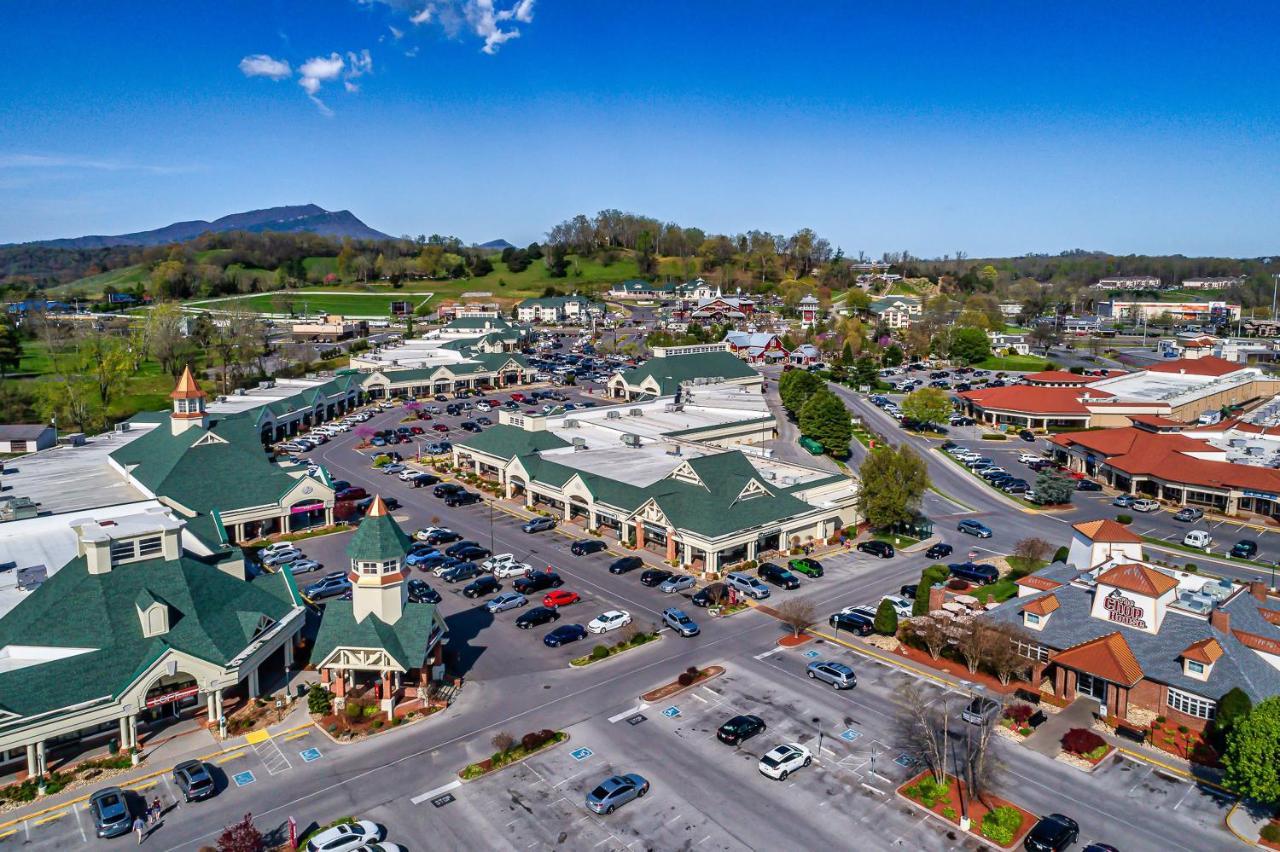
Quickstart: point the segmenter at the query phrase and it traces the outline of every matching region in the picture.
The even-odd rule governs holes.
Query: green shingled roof
[[[392,626],[372,614],[359,621],[355,620],[352,601],[333,600],[325,604],[324,614],[311,655],[312,662],[319,664],[337,648],[383,649],[406,671],[423,665],[429,651],[432,632],[437,623],[444,629],[434,605],[423,603],[406,603],[401,618]]]
[[[473,434],[455,443],[456,447],[470,449],[506,460],[544,450],[565,447],[571,445],[551,432],[545,431],[532,432],[507,424],[497,424],[480,433]]]
[[[682,382],[700,378],[720,377],[726,379],[747,378],[758,375],[750,366],[729,352],[719,351],[706,353],[670,356],[652,359],[623,376],[629,386],[638,386],[651,376],[658,382],[661,396],[674,394]]]
[[[413,542],[390,515],[365,516],[348,544],[345,552],[354,560],[379,562],[394,559],[403,560]]]
[[[88,649],[83,653],[0,673],[0,708],[24,716],[50,712],[86,701],[119,695],[142,671],[170,648],[224,667],[250,644],[262,616],[278,622],[301,603],[288,572],[261,576],[252,582],[239,580],[206,561],[187,556],[173,561],[158,559],[118,565],[105,574],[88,574],[83,557],[78,557],[59,570],[0,620],[0,648],[11,645]],[[137,606],[161,601],[170,608],[169,632],[149,639],[143,635]]]

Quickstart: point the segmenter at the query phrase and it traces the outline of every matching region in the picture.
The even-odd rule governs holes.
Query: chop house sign
[[[1122,595],[1119,590],[1114,590],[1104,599],[1104,607],[1107,611],[1109,619],[1120,624],[1146,630],[1148,626],[1143,618],[1144,610],[1138,606],[1130,599]]]

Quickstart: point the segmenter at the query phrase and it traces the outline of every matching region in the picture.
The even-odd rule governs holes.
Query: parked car
[[[962,719],[970,724],[981,725],[987,724],[995,719],[1001,708],[1000,702],[985,696],[975,696],[961,712]]]
[[[430,587],[431,586],[421,579],[414,578],[409,580],[407,586],[408,600],[413,603],[424,603],[437,604],[441,601],[441,597],[439,593]]]
[[[605,815],[613,813],[617,809],[631,800],[645,796],[650,789],[649,781],[637,774],[632,773],[624,775],[614,775],[605,779],[586,795],[586,805],[592,812]]]
[[[1076,821],[1061,814],[1054,813],[1041,818],[1028,833],[1024,841],[1024,847],[1031,852],[1061,852],[1076,842],[1079,835],[1079,827]]]
[[[479,494],[463,490],[449,494],[444,499],[444,504],[449,507],[456,507],[468,505],[481,502],[481,498]]]
[[[475,598],[490,594],[501,590],[502,587],[498,580],[491,575],[483,574],[476,575],[470,574],[476,578],[462,588],[463,595],[468,598]],[[466,572],[467,567],[474,569],[478,574],[478,568],[472,563],[468,563],[453,570],[459,571],[460,575]],[[448,582],[454,582],[447,573],[444,578]]]
[[[515,590],[527,595],[553,588],[557,588],[563,585],[563,580],[556,572],[543,570],[544,571],[534,571],[515,580],[512,586]]]
[[[383,830],[375,823],[365,820],[356,822],[340,824],[324,830],[313,836],[306,845],[306,852],[353,852],[363,846],[381,841],[384,836]]]
[[[902,597],[914,601],[917,595],[918,588],[918,584],[905,584],[900,587],[899,594]]]
[[[598,540],[586,540],[584,541],[574,541],[571,546],[571,551],[574,555],[581,556],[599,552],[607,549],[607,545],[604,541]]]
[[[643,560],[638,557],[630,556],[632,557],[622,557],[611,563],[608,570],[613,574],[622,574],[634,570],[643,566]]]
[[[404,464],[398,463],[386,464],[381,468],[381,472],[385,475],[399,474],[409,470]]]
[[[674,572],[669,570],[661,569],[648,569],[641,574],[640,579],[641,584],[650,587],[658,586],[667,580],[674,576]]]
[[[588,634],[587,630],[580,624],[572,624],[558,627],[547,633],[543,640],[545,645],[549,647],[555,647],[584,639]]]
[[[633,621],[629,612],[621,610],[609,610],[594,619],[587,626],[588,632],[595,634],[602,634],[627,625]]]
[[[535,533],[555,529],[556,523],[552,518],[546,517],[536,517],[525,522],[521,527],[522,531],[526,533]]]
[[[887,595],[882,598],[882,601],[889,601],[899,619],[911,618],[914,602],[914,598],[909,598],[899,595]]]
[[[172,776],[175,785],[183,795],[186,802],[190,802],[210,798],[216,791],[216,786],[213,778],[207,767],[201,760],[187,760],[176,765],[173,769]]]
[[[1076,480],[1075,487],[1076,491],[1088,491],[1093,492],[1102,490],[1102,486],[1100,484],[1089,479],[1081,479]]]
[[[1256,542],[1251,540],[1240,540],[1231,548],[1230,555],[1238,558],[1251,559],[1258,553],[1258,546]]]
[[[312,572],[320,569],[323,567],[321,563],[315,560],[309,559],[299,559],[287,564],[291,574],[295,575]]]
[[[465,561],[472,561],[488,557],[491,553],[488,549],[478,545],[472,544],[459,549],[452,554],[455,558]]]
[[[989,585],[996,582],[999,578],[999,572],[995,566],[986,564],[976,564],[969,561],[964,563],[953,563],[948,566],[951,576],[979,585]]]
[[[515,625],[521,629],[529,629],[535,626],[555,621],[560,618],[560,613],[552,607],[540,606],[528,610],[520,615],[515,621]]]
[[[1112,501],[1112,505],[1121,508],[1131,508],[1137,499],[1130,495],[1120,494]]]
[[[770,590],[758,578],[739,572],[730,572],[726,577],[726,584],[740,593],[758,600],[766,599],[771,595]]]
[[[739,745],[746,740],[765,731],[767,727],[765,722],[758,716],[747,714],[735,716],[720,726],[717,730],[716,736],[723,743],[735,746]]]
[[[581,599],[578,593],[568,590],[560,589],[556,589],[547,593],[542,600],[542,605],[546,607],[561,607],[571,605],[577,602]]]
[[[843,630],[862,636],[870,635],[873,631],[874,614],[850,610],[836,613],[829,618],[829,624],[838,631]]]
[[[93,820],[96,836],[100,838],[112,838],[127,834],[131,829],[132,817],[124,789],[117,786],[110,786],[97,791],[90,797],[88,807]]]
[[[1147,498],[1141,498],[1134,501],[1131,506],[1134,511],[1146,513],[1154,512],[1159,510],[1160,506],[1159,502],[1155,500]]]
[[[1207,531],[1201,530],[1192,530],[1185,535],[1182,543],[1186,546],[1198,548],[1209,548],[1213,541],[1212,537]]]
[[[958,531],[981,538],[988,538],[992,536],[992,530],[981,522],[971,519],[964,519],[959,522],[957,526]]]
[[[666,608],[662,613],[662,622],[683,637],[691,637],[700,634],[700,627],[686,614],[680,608]]]
[[[758,567],[757,574],[761,579],[788,590],[793,590],[799,588],[800,584],[798,577],[775,563],[765,562]]]
[[[432,491],[433,496],[437,498],[442,498],[450,494],[456,493],[464,490],[462,486],[456,483],[450,482],[436,484]]]
[[[831,661],[815,661],[806,666],[806,673],[809,678],[822,681],[831,685],[838,690],[853,688],[857,683],[856,675],[852,668],[842,663]]]
[[[758,764],[758,769],[761,774],[779,781],[784,781],[793,772],[801,768],[809,766],[812,761],[812,754],[806,747],[797,743],[786,743],[775,747],[762,756]]]
[[[443,528],[435,528],[429,532],[423,540],[432,545],[444,544],[461,540],[461,535],[451,530]]]
[[[334,572],[305,587],[304,595],[312,600],[316,600],[347,592],[351,587],[351,583],[345,572]]]
[[[931,546],[925,553],[926,558],[934,560],[942,558],[951,555],[954,549],[951,545],[944,543],[938,543]]]
[[[789,560],[788,567],[793,571],[807,576],[811,578],[818,578],[824,576],[824,569],[822,565],[818,560],[807,557],[799,557]]]
[[[1184,507],[1172,515],[1174,520],[1185,522],[1194,522],[1204,518],[1204,513],[1202,509],[1195,507]]]
[[[303,558],[303,554],[301,550],[295,547],[291,547],[284,549],[280,549],[261,557],[262,564],[266,566],[280,566]]]
[[[428,473],[417,473],[405,480],[411,483],[412,487],[416,488],[432,486],[440,482],[439,477]]]
[[[727,598],[728,588],[724,583],[714,582],[702,588],[692,596],[691,601],[695,606],[704,608],[715,604]]]
[[[478,565],[470,562],[462,562],[446,569],[438,575],[442,581],[451,584],[467,580],[483,577],[492,582],[491,586],[486,587],[482,590],[466,596],[471,597],[490,591],[496,591],[500,586],[491,575],[484,575]]]
[[[524,595],[517,592],[508,592],[497,595],[486,604],[486,608],[489,613],[494,614],[506,611],[512,609],[519,608],[527,605],[528,600]]]
[[[881,558],[891,558],[895,556],[895,551],[892,545],[886,542],[875,540],[870,540],[861,542],[856,545],[856,550]]]
[[[532,566],[527,563],[515,562],[505,562],[493,568],[491,573],[496,577],[506,579],[524,577],[530,574],[533,570]]]
[[[1024,429],[1019,431],[1018,435],[1023,441],[1035,443],[1037,437],[1029,430]]]

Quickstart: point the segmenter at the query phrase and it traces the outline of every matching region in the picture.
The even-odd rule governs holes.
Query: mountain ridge
[[[155,229],[116,235],[91,235],[35,241],[13,245],[38,246],[53,248],[84,249],[118,246],[151,246],[188,241],[208,232],[227,232],[232,231],[297,233],[306,232],[327,236],[377,240],[393,238],[370,227],[348,210],[330,211],[313,204],[271,207],[229,214],[211,221],[199,220],[177,222]]]

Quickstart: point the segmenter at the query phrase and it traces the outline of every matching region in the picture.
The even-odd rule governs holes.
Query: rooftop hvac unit
[[[796,477],[790,476],[785,476],[781,478],[781,484],[784,486],[789,486],[797,484],[798,479],[797,481]]]
[[[639,408],[632,408],[628,410],[628,415],[634,417],[639,417],[643,416],[643,410]]]
[[[216,401],[220,403],[226,402],[227,398],[225,395],[219,395],[216,397]]]
[[[641,446],[641,439],[639,435],[629,433],[622,435],[622,441],[624,445],[637,448]]]
[[[1233,586],[1230,580],[1223,579],[1207,582],[1203,585],[1199,591],[1200,595],[1220,601],[1225,599],[1230,596]]]
[[[575,452],[578,451],[587,449],[586,438],[576,437],[572,439],[572,445]]]
[[[1245,446],[1245,439],[1239,438],[1233,438],[1228,441],[1229,446],[1233,448],[1239,448]]]
[[[1207,614],[1213,609],[1213,599],[1196,593],[1188,592],[1179,593],[1178,599],[1178,603],[1181,607],[1198,613]]]
[[[611,410],[607,412],[606,419],[621,419],[621,412],[615,410]]]
[[[667,450],[667,454],[673,456],[681,456],[682,454],[681,447],[677,444],[678,445],[673,445]]]
[[[764,478],[768,481],[775,481],[777,478],[777,473],[771,470],[763,471]]]
[[[579,422],[577,419],[569,418],[564,421],[564,428],[571,429],[578,428]]]
[[[238,396],[246,396],[246,390],[242,388],[236,388],[233,393]]]
[[[124,433],[130,431],[132,425],[128,422],[122,422],[115,424],[114,431],[118,433]]]
[[[262,389],[269,389],[274,388],[276,384],[274,380],[264,380],[259,382],[258,387]]]
[[[86,442],[86,438],[83,432],[76,432],[65,435],[59,438],[59,443],[64,445],[75,446],[83,446]]]
[[[1247,451],[1248,455],[1253,456],[1261,456],[1265,454],[1266,448],[1262,446],[1248,446]]]

